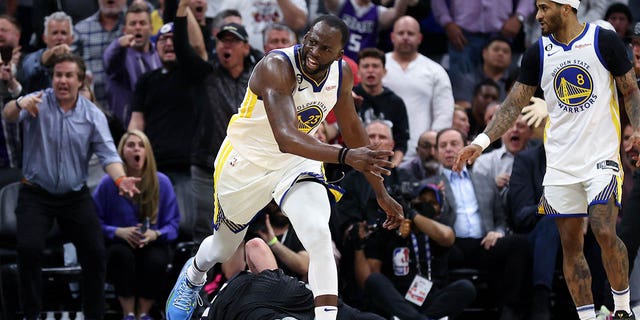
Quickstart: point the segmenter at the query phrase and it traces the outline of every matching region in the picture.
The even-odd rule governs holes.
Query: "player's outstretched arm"
[[[357,115],[351,92],[353,84],[353,78],[351,70],[344,62],[342,67],[343,73],[342,85],[340,95],[337,103],[334,109],[342,135],[347,145],[353,149],[348,152],[347,164],[362,172],[374,190],[378,204],[387,213],[387,218],[383,225],[385,228],[392,229],[398,227],[403,220],[402,207],[388,194],[383,182],[382,174],[389,175],[390,171],[385,168],[393,166],[390,160],[393,155],[393,150],[373,150],[366,146],[369,144],[369,139],[358,115]]]
[[[461,171],[465,163],[472,164],[475,160],[489,143],[498,139],[512,126],[522,111],[522,108],[528,104],[537,87],[523,84],[516,81],[511,90],[487,127],[484,132],[489,138],[488,142],[477,143],[478,138],[472,143],[461,150],[457,156],[453,168],[454,171]]]

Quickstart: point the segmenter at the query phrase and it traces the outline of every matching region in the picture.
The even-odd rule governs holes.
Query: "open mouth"
[[[141,159],[140,155],[135,155],[134,157],[134,161],[137,163],[139,163]]]
[[[134,35],[135,39],[139,39],[138,40],[143,38],[143,35],[141,34],[136,34]]]
[[[204,7],[200,6],[199,6],[195,8],[195,11],[198,13],[202,13],[204,11]]]
[[[307,58],[307,62],[306,63],[308,68],[313,69],[315,69],[318,65],[318,61],[312,58]]]
[[[107,0],[106,3],[108,5],[113,5],[115,4],[115,0]]]
[[[223,53],[224,60],[225,59],[229,59],[231,56],[231,54],[227,52],[228,53]]]

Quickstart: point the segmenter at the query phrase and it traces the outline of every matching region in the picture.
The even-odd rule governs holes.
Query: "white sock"
[[[334,306],[321,306],[319,307],[315,307],[314,311],[315,313],[315,320],[335,320],[337,316],[338,309]]]
[[[593,303],[589,305],[587,305],[581,306],[576,308],[580,320],[594,320],[596,319],[596,315]]]
[[[631,313],[630,302],[630,291],[628,286],[627,288],[621,291],[617,291],[612,288],[611,287],[611,291],[613,296],[614,306],[614,311],[623,311],[621,310],[628,312],[629,314]]]
[[[196,285],[203,285],[206,280],[206,270],[205,272],[201,271],[195,268],[194,263],[187,268],[187,278],[191,284]],[[195,264],[195,258],[193,261],[194,261]]]

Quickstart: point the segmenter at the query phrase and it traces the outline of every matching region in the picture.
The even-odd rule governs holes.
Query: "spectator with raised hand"
[[[174,41],[174,22],[164,25],[157,34],[156,47],[162,64],[161,68],[146,73],[139,78],[133,95],[131,120],[128,126],[129,130],[135,129],[145,132],[154,147],[158,169],[171,179],[178,200],[178,204],[184,220],[189,224],[194,211],[194,194],[192,190],[190,169],[193,146],[192,142],[197,132],[198,115],[205,100],[203,81],[209,71],[210,65],[205,62],[195,53],[178,60],[178,51]],[[183,27],[182,32],[185,45],[188,41],[186,29],[186,18],[182,19]],[[197,68],[192,68],[190,62],[203,61]]]
[[[152,148],[148,138],[141,131],[131,130],[123,136],[118,146],[118,152],[124,163],[124,168],[128,175],[140,178],[139,188],[142,192],[132,197],[122,197],[108,175],[104,177],[94,192],[93,197],[106,241],[107,251],[107,277],[114,286],[121,306],[124,320],[135,320],[137,315],[139,320],[152,320],[149,312],[155,301],[164,298],[158,295],[163,289],[166,268],[170,260],[170,250],[169,243],[177,238],[180,216],[174,191],[170,181],[167,176],[157,171]]]
[[[83,311],[87,318],[99,319],[104,316],[105,250],[99,222],[89,190],[86,185],[89,157],[95,152],[119,193],[131,197],[140,192],[136,185],[141,178],[127,176],[116,150],[103,113],[92,103],[78,93],[86,74],[86,68],[81,58],[69,53],[56,58],[53,64],[52,87],[9,102],[4,106],[2,116],[8,122],[21,122],[23,126],[24,146],[23,183],[20,189],[16,213],[18,233],[17,242],[19,277],[21,288],[22,311],[25,319],[37,319],[42,306],[42,257],[45,244],[44,236],[56,221],[65,235],[77,248],[79,261],[84,275],[81,280]]]
[[[50,60],[53,56],[72,52],[71,45],[74,39],[73,28],[71,17],[62,11],[57,11],[44,18],[44,32],[42,38],[47,47],[26,55],[22,61],[17,76],[23,86],[23,92],[29,93],[51,87]]]
[[[9,98],[16,98],[22,90],[22,86],[14,75],[15,69],[20,57],[20,49],[18,45],[20,37],[20,31],[18,23],[13,17],[6,15],[0,15],[0,49],[3,53],[1,57],[7,61],[0,62],[0,103],[4,103]],[[20,177],[21,155],[21,148],[19,128],[17,124],[5,122],[5,119],[1,119],[0,124],[0,186],[8,184],[12,182],[19,181]]]
[[[206,58],[196,55],[196,49],[187,41],[193,37],[188,31],[189,25],[193,25],[193,20],[189,19],[189,0],[181,0],[176,13],[175,26],[175,53],[182,69],[192,75],[193,80],[197,80],[202,87],[194,87],[204,99],[197,100],[200,107],[195,109],[196,114],[195,134],[192,138],[194,148],[190,160],[190,171],[195,202],[192,225],[193,240],[199,245],[213,230],[211,224],[214,212],[212,197],[214,190],[213,176],[215,155],[211,152],[219,149],[226,134],[226,125],[241,103],[246,91],[245,87],[248,82],[254,63],[249,57],[250,49],[246,31],[242,25],[230,22],[220,25],[217,36],[215,55],[212,63],[207,63]]]
[[[21,57],[19,42],[21,33],[19,25],[16,19],[11,16],[5,15],[0,15],[0,52],[2,53],[0,56],[0,97],[4,102],[8,98],[16,98],[22,91],[22,86],[16,77],[17,69],[19,65]]]
[[[154,44],[150,40],[152,26],[148,6],[145,2],[135,2],[127,9],[123,31],[123,35],[111,42],[104,52],[103,60],[107,93],[109,98],[109,111],[127,127],[131,116],[131,102],[137,81],[142,74],[157,69],[162,65]]]

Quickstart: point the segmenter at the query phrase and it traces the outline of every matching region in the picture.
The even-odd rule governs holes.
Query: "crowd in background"
[[[96,288],[106,281],[113,285],[124,320],[159,318],[166,295],[167,265],[174,262],[176,243],[190,241],[195,248],[212,231],[214,159],[225,137],[227,124],[242,102],[253,66],[268,52],[300,43],[310,22],[323,13],[339,15],[351,30],[343,58],[355,75],[353,98],[372,145],[394,151],[392,174],[383,181],[390,192],[403,205],[406,221],[398,231],[380,229],[384,216],[362,174],[339,165],[326,165],[326,177],[345,191],[332,210],[331,227],[336,262],[339,267],[341,298],[355,308],[401,319],[455,319],[471,306],[493,309],[500,319],[558,319],[560,259],[560,240],[553,218],[537,216],[545,165],[542,137],[544,122],[532,123],[523,117],[459,176],[451,171],[456,152],[484,130],[517,77],[521,53],[540,37],[534,0],[447,1],[443,0],[133,0],[63,1],[42,0],[0,1],[0,94],[4,107],[0,133],[0,188],[18,182],[36,198],[83,204],[70,212],[87,210],[87,194],[92,193],[96,225],[90,229],[103,238],[95,248],[81,248],[78,259]],[[247,243],[253,238],[264,239],[283,272],[305,282],[309,258],[286,217],[274,203],[266,207],[248,232]],[[582,0],[578,18],[615,31],[628,46],[628,56],[640,78],[640,1]],[[640,174],[632,164],[635,153],[621,153],[625,171],[619,234],[629,250],[631,269],[640,243],[640,222],[632,218],[640,209]],[[42,284],[37,280],[44,240],[35,241],[32,237],[18,246],[18,266],[26,269],[21,277],[20,314],[29,319],[37,318],[42,309]],[[243,245],[231,260],[214,269],[202,294],[207,301],[217,293],[224,281],[247,268]],[[587,259],[595,265],[593,291],[597,306],[612,306],[595,241],[586,241]],[[323,142],[341,144],[340,129],[331,114],[314,135]],[[105,317],[103,291],[83,300],[88,317]],[[424,297],[410,297],[417,275],[427,278],[433,286]],[[34,117],[49,118],[50,133],[39,124],[40,139],[28,139]],[[54,220],[71,219],[68,212],[33,221],[45,235]],[[31,143],[39,143],[46,152],[44,159],[35,159]],[[60,136],[59,150],[48,146],[45,135]],[[622,116],[622,139],[630,137],[632,128]],[[88,263],[93,254],[103,262]],[[70,94],[70,108],[61,102]],[[77,141],[64,133],[86,137]],[[33,212],[23,206],[16,212]],[[543,100],[531,101],[545,108]],[[73,151],[83,154],[60,156]]]

